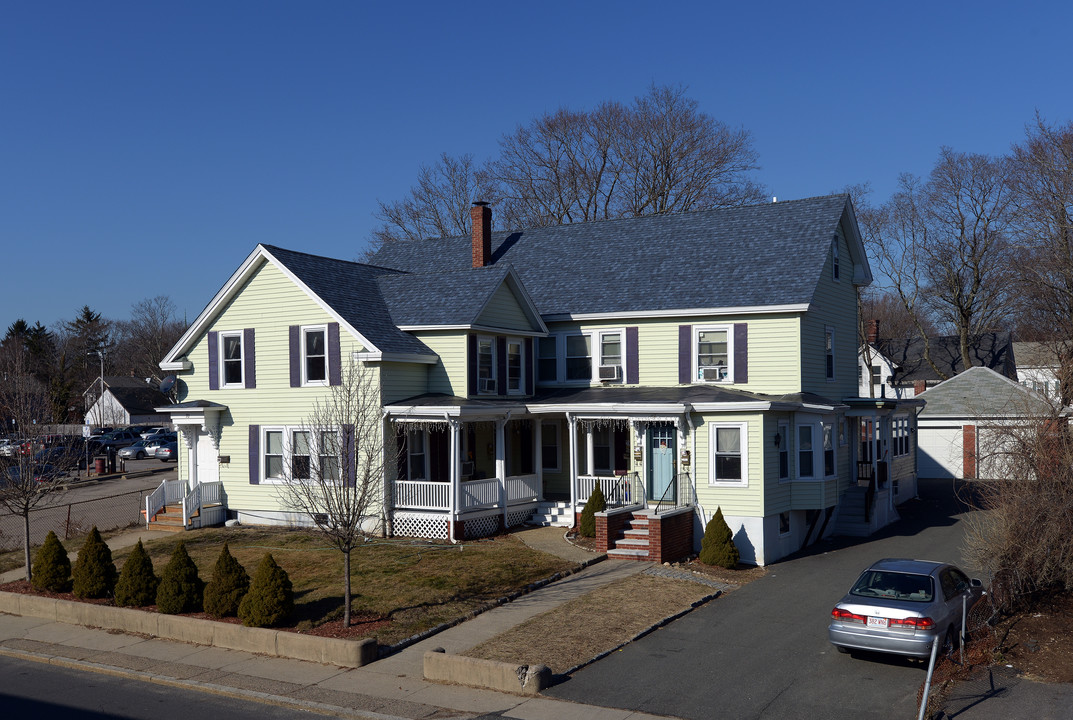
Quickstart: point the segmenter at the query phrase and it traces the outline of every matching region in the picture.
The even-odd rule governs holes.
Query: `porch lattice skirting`
[[[445,540],[449,538],[449,516],[443,513],[425,513],[400,510],[395,510],[394,515],[394,534],[398,536]],[[504,517],[501,508],[466,513],[456,520],[456,538],[473,539],[494,535],[503,527]],[[522,525],[532,517],[537,507],[536,502],[511,507],[506,516],[506,528]]]
[[[447,540],[448,536],[448,519],[446,515],[433,513],[419,513],[407,511],[395,511],[394,516],[394,534],[398,536]]]

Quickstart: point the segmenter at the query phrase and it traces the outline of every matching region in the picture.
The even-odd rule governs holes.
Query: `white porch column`
[[[178,427],[182,431],[184,443],[187,447],[188,473],[187,491],[192,490],[197,484],[197,469],[198,431],[199,425],[184,424]]]
[[[594,441],[593,428],[590,424],[586,429],[586,474],[591,477],[591,476],[595,475],[594,460]]]
[[[504,530],[507,525],[507,500],[506,481],[507,469],[506,465],[505,432],[506,419],[497,419],[495,426],[495,452],[496,474],[499,486],[500,501]]]
[[[453,542],[457,540],[455,536],[455,522],[458,512],[458,499],[460,495],[460,482],[461,474],[459,421],[450,418],[449,423],[449,468],[450,486],[448,519],[449,527],[449,539]]]
[[[570,504],[571,514],[576,513],[577,497],[577,423],[576,418],[571,414],[567,414],[569,445],[569,470],[570,492]],[[570,523],[573,525],[573,516]]]
[[[543,474],[542,435],[542,423],[539,417],[533,419],[534,425],[534,435],[533,439],[534,453],[534,471],[537,477],[538,495],[538,500],[543,502]]]

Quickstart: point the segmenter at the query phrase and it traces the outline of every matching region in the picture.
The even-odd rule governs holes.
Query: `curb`
[[[334,716],[355,718],[361,720],[411,720],[402,717],[338,706],[220,685],[194,680],[182,680],[147,672],[139,672],[102,664],[0,647],[0,655],[17,659],[144,682],[164,686],[209,693],[220,696],[243,700],[249,700],[269,705],[311,711]]]
[[[546,665],[519,665],[499,661],[479,659],[461,655],[447,654],[443,648],[436,648],[423,654],[423,678],[428,681],[455,684],[525,696],[536,696],[552,684],[552,673]]]

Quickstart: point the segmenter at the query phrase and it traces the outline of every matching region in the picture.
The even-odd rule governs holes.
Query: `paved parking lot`
[[[716,600],[577,673],[568,681],[545,692],[550,696],[636,711],[707,720],[719,718],[883,719],[916,717],[915,695],[926,674],[926,666],[893,656],[851,656],[838,654],[825,638],[830,610],[868,563],[885,556],[951,560],[966,568],[960,549],[965,529],[965,507],[958,501],[952,481],[921,481],[921,498],[902,508],[903,520],[864,542],[842,539],[818,546],[808,554],[772,565],[766,576]]]

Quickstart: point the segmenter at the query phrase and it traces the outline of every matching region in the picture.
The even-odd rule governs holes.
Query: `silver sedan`
[[[883,559],[868,567],[850,590],[832,610],[828,634],[830,642],[841,652],[864,650],[898,654],[920,658],[930,657],[933,640],[940,638],[945,652],[957,645],[960,636],[963,608],[971,608],[983,594],[982,581],[971,578],[953,565],[938,562],[904,559]]]

